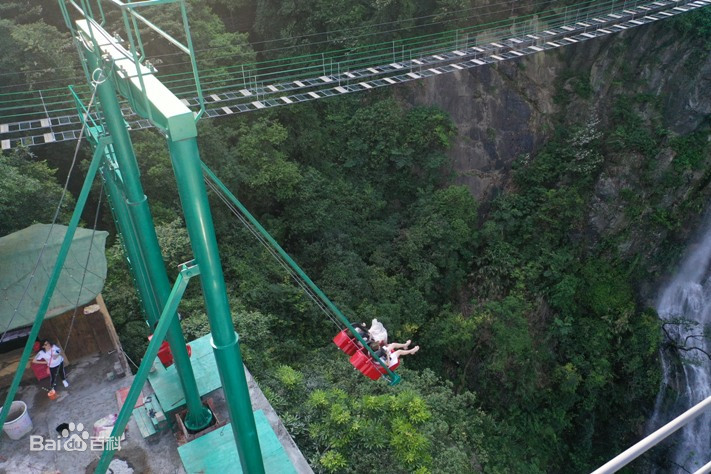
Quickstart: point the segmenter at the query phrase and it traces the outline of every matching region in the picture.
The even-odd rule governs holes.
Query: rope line
[[[238,210],[221,189],[216,188],[217,182],[212,181],[214,179],[208,172],[204,172],[203,177],[209,188],[211,188],[233,213],[243,224],[268,250],[274,257],[287,271],[297,283],[322,311],[337,327],[340,331],[346,326],[338,320],[334,319],[336,315],[330,307],[328,309],[323,307],[322,303],[327,303],[322,298],[317,295],[313,294],[310,287],[305,287],[306,282],[303,278],[293,274],[293,269],[283,261],[283,257],[274,253],[275,247],[279,247],[278,243],[274,242],[269,242],[273,245],[269,245],[264,240],[266,237],[256,230],[256,224],[247,221],[248,212],[246,208]],[[386,365],[385,361],[378,357],[372,348],[366,345],[365,347],[375,362],[385,369],[384,377],[392,382],[399,379],[390,368]],[[366,341],[361,340],[364,345]],[[208,169],[204,166],[204,170]]]
[[[259,232],[257,232],[254,228],[242,215],[238,210],[211,181],[205,178],[206,183],[217,195],[230,210],[250,232],[267,250],[290,275],[325,314],[338,325],[338,322],[334,319],[332,314],[312,291],[286,263],[283,259],[268,243]]]
[[[138,371],[139,367],[129,356],[124,350],[122,346],[118,345],[120,346],[118,348],[121,352],[134,367],[135,367]]]
[[[343,329],[343,324],[335,316],[332,312],[284,260],[263,237],[227,198],[221,190],[206,176],[203,177],[208,186],[245,227],[264,247],[272,256],[287,272],[291,277],[315,304],[339,329]]]
[[[80,285],[75,304],[74,305],[74,310],[63,349],[66,352],[73,328],[76,316],[78,312],[79,303],[81,298],[81,294],[83,290],[85,279],[90,260],[95,235],[99,216],[102,202],[104,184],[102,179],[98,203],[94,218],[93,227],[86,259],[84,266]]]

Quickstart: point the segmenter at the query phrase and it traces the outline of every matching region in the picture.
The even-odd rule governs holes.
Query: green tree
[[[56,170],[51,169],[45,161],[38,161],[30,151],[25,148],[20,147],[7,154],[0,155],[0,176],[2,176],[2,186],[0,186],[0,235],[5,235],[16,231],[35,223],[47,223],[51,222],[60,199],[63,189],[56,180]],[[67,219],[73,207],[74,198],[67,192],[60,210],[59,221],[62,222]]]
[[[76,60],[73,47],[67,32],[60,31],[55,27],[40,21],[24,24],[5,19],[0,19],[0,40],[6,49],[0,60],[0,68],[5,76],[3,80],[6,86],[15,86],[22,91],[47,88],[49,83],[60,85],[68,85],[78,72],[78,64]],[[26,110],[19,108],[24,103],[14,101],[15,113],[21,113]],[[47,102],[51,103],[57,101],[48,98]]]
[[[148,345],[147,337],[150,333],[145,317],[144,312],[137,295],[137,291],[132,277],[129,272],[123,249],[118,240],[106,250],[107,264],[107,278],[102,293],[110,310],[113,323],[119,335],[124,350],[135,363],[139,364]]]
[[[465,283],[470,270],[476,244],[476,231],[478,220],[476,203],[468,189],[462,186],[452,186],[429,193],[423,193],[414,206],[412,224],[403,230],[396,247],[400,254],[404,274],[409,276],[415,285],[423,291],[429,301],[456,301],[459,295],[457,293]]]
[[[235,65],[255,62],[255,54],[247,40],[248,34],[228,31],[221,19],[205,1],[189,0],[187,6],[192,41],[203,87],[217,87],[233,82],[235,77],[241,77],[241,69],[237,69]],[[186,55],[176,55],[176,48],[148,27],[141,26],[140,33],[145,50],[160,72],[167,75],[166,80],[178,94],[194,95],[189,59]],[[176,4],[142,8],[142,13],[151,21],[183,44],[187,43],[179,7]],[[115,29],[123,31],[123,23],[115,22]]]
[[[454,393],[451,384],[443,381],[427,370],[420,373],[406,371],[403,384],[390,388],[369,382],[351,370],[344,357],[338,358],[317,354],[309,363],[298,370],[284,364],[275,368],[273,377],[260,379],[260,385],[271,402],[282,415],[282,419],[317,472],[365,472],[375,468],[395,473],[414,472],[425,473],[472,472],[481,471],[489,457],[483,445],[487,433],[492,433],[493,421],[478,409],[476,397],[470,392]]]

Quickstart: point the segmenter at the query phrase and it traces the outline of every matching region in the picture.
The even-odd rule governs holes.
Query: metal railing
[[[704,400],[654,432],[614,458],[593,472],[592,474],[607,474],[616,472],[652,448],[675,432],[700,416],[707,410],[711,409],[711,396]],[[693,474],[706,474],[711,472],[711,461],[698,470]]]

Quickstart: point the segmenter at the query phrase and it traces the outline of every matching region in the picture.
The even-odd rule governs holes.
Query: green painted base
[[[213,419],[213,414],[207,407],[203,407],[203,408],[199,413],[191,412],[187,414],[184,423],[185,427],[190,431],[195,432],[201,431],[209,426]]]
[[[239,457],[235,443],[231,425],[228,424],[186,444],[177,449],[187,473],[224,474],[224,473],[239,474],[243,472],[239,461]],[[263,412],[258,409],[254,414],[265,471],[268,474],[295,474],[297,473]]]
[[[221,383],[211,344],[211,335],[209,334],[188,343],[190,344],[192,353],[190,358],[200,395],[203,396],[221,387]],[[149,374],[148,380],[167,416],[185,406],[185,401],[174,364],[165,369],[157,358],[154,364],[154,371]]]

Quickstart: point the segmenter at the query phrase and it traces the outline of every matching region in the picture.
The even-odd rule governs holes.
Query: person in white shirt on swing
[[[42,349],[37,354],[32,363],[42,365],[48,365],[50,374],[50,380],[51,390],[55,390],[58,379],[58,375],[61,374],[64,387],[68,387],[69,385],[65,374],[63,352],[59,347],[53,344],[49,340],[45,340],[42,345]]]

